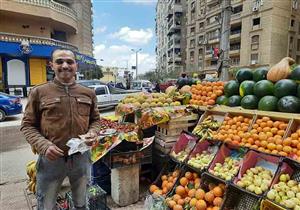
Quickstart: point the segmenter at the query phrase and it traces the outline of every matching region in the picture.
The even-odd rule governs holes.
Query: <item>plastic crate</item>
[[[209,164],[205,167],[201,169],[196,168],[187,163],[190,159],[198,154],[202,154],[205,151],[209,151],[207,150],[211,147],[215,147],[219,150],[220,142],[216,141],[210,141],[206,140],[197,143],[192,151],[189,155],[186,161],[185,165],[186,165],[190,168],[191,168],[196,171],[196,172],[201,173],[207,169],[210,165],[215,157],[215,156],[217,153],[217,151],[216,150],[214,154],[213,152],[213,156]]]
[[[92,184],[96,184],[106,191],[109,195],[111,192],[111,171],[109,167],[104,163],[102,159],[93,164],[92,167],[91,180]]]
[[[243,158],[243,157],[246,153],[248,150],[247,148],[239,147],[239,146],[226,143],[223,143],[220,148],[215,157],[211,163],[208,169],[208,171],[213,178],[214,176],[217,180],[218,179],[223,182],[226,182],[226,180],[213,174],[213,170],[215,167],[217,162],[218,163],[224,164],[225,158],[229,157],[233,154],[231,153],[236,153],[233,155],[238,155],[239,157],[239,158]],[[242,159],[239,162],[239,166],[241,166],[242,160]],[[231,180],[228,181],[231,181],[237,174],[234,176],[233,176]]]
[[[182,131],[182,132],[177,142],[175,143],[170,152],[170,155],[171,157],[175,162],[182,163],[186,161],[189,155],[194,148],[197,143],[198,139],[199,141],[198,137],[186,131]],[[186,154],[187,153],[185,158],[181,161],[176,158],[173,154],[177,154],[183,150],[187,150]]]
[[[222,208],[220,209],[225,210],[254,210],[259,209],[259,203],[261,199],[261,197],[251,194],[245,190],[238,188],[232,184],[227,185],[227,189],[225,197]]]
[[[90,210],[110,210],[107,205],[106,197],[106,193],[102,188],[97,185],[91,185],[93,186],[89,186],[87,192],[87,209]],[[71,192],[67,192],[66,194],[66,198],[68,202],[69,208],[70,209],[74,208],[74,205],[72,199],[72,194]]]

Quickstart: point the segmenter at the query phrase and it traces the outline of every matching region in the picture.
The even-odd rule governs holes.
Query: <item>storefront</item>
[[[45,45],[39,44],[32,44],[16,42],[8,42],[0,41],[0,91],[3,91],[15,95],[27,96],[27,93],[31,87],[36,85],[41,84],[53,79],[54,74],[48,64],[52,51],[60,46]],[[79,69],[92,69],[97,64],[94,58],[78,53],[76,53],[76,59],[79,64]]]

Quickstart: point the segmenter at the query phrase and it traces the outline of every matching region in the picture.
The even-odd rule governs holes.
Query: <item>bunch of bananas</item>
[[[214,120],[213,116],[209,116],[206,118],[199,124],[195,127],[192,133],[198,136],[202,139],[206,139],[210,140],[213,139],[213,132],[217,130],[221,125],[221,123],[216,120]]]
[[[30,191],[34,193],[36,192],[36,161],[33,160],[33,161],[28,162],[26,166],[26,171],[29,178],[28,183],[27,189]]]

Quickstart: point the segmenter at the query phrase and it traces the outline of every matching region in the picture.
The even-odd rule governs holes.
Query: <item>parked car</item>
[[[131,89],[144,91],[145,92],[152,92],[153,88],[153,86],[151,82],[147,80],[135,80],[131,82]]]
[[[125,97],[131,94],[136,93],[141,91],[137,90],[127,90],[116,88],[111,87],[107,85],[92,85],[88,87],[94,89],[96,94],[97,100],[97,106],[99,109],[102,108],[110,107],[115,106]]]
[[[20,98],[15,96],[12,96],[2,92],[0,92],[0,121],[4,121],[7,116],[17,115],[18,114],[22,113],[22,106]]]
[[[86,87],[88,87],[92,85],[106,85],[106,83],[102,82],[99,80],[77,80],[76,83],[80,84]]]

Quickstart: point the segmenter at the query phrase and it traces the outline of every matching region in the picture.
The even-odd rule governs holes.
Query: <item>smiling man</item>
[[[87,134],[91,140],[86,144],[91,144],[96,138],[96,132],[99,127],[99,113],[96,104],[96,97],[94,91],[75,83],[75,77],[77,66],[74,53],[66,49],[57,49],[52,52],[51,66],[55,73],[54,81],[34,87],[31,91],[22,122],[21,129],[30,145],[38,152],[39,156],[37,163],[37,192],[38,210],[50,210],[55,209],[56,198],[60,187],[65,177],[68,177],[71,185],[73,201],[76,209],[86,209],[86,189],[88,181],[88,173],[90,166],[89,151],[83,154],[77,153],[69,156],[66,144],[69,139],[78,137],[80,135]]]

